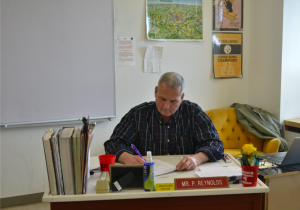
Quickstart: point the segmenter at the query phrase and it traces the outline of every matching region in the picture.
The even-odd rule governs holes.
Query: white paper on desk
[[[200,170],[202,171],[196,171],[195,173],[200,177],[212,177],[225,176],[229,177],[234,176],[238,176],[236,177],[242,176],[242,172],[240,167],[234,166],[231,166],[227,167],[218,167],[204,168]]]
[[[176,170],[176,166],[173,165],[157,159],[153,160],[153,161],[155,164],[154,169],[155,167],[155,176],[163,175],[164,174],[175,171]]]
[[[207,162],[200,165],[199,164],[200,171],[202,168],[213,167],[228,167],[228,165],[219,160],[218,161],[212,162]]]
[[[147,73],[161,73],[162,71],[162,61],[163,47],[155,46],[148,46],[145,54],[144,63],[144,72]]]

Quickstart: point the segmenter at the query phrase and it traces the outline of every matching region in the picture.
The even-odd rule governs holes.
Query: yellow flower
[[[248,155],[250,155],[258,150],[251,144],[246,144],[242,147],[242,151]]]
[[[251,167],[251,162],[253,158],[254,158],[257,153],[257,149],[250,143],[251,144],[245,144],[242,148],[240,152],[244,158],[245,157],[246,157],[249,164]]]

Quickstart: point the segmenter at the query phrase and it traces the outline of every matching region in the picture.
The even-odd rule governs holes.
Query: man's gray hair
[[[181,87],[180,97],[184,92],[185,88],[185,84],[184,79],[182,76],[175,72],[168,72],[164,74],[160,77],[160,78],[158,82],[158,89],[159,91],[159,87],[162,82],[165,82],[166,86],[170,87],[174,89],[178,89],[176,88]]]

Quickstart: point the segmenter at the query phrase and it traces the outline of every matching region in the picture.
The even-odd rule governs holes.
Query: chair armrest
[[[281,142],[280,141],[278,138],[273,138],[275,139],[267,139],[269,140],[265,139],[264,141],[263,148],[263,152],[266,153],[278,153],[278,150]]]

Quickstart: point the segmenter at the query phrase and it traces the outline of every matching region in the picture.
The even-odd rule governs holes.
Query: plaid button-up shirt
[[[115,154],[118,160],[120,155],[125,152],[135,155],[137,155],[131,147],[133,143],[143,156],[147,155],[147,151],[152,151],[152,155],[174,155],[195,154],[201,152],[207,153],[210,162],[221,159],[224,155],[224,144],[219,140],[219,136],[211,120],[197,104],[184,100],[178,109],[171,118],[170,123],[165,123],[161,115],[158,111],[155,102],[143,103],[133,108],[122,118],[120,123],[116,126],[110,139],[104,143],[106,154]]]

